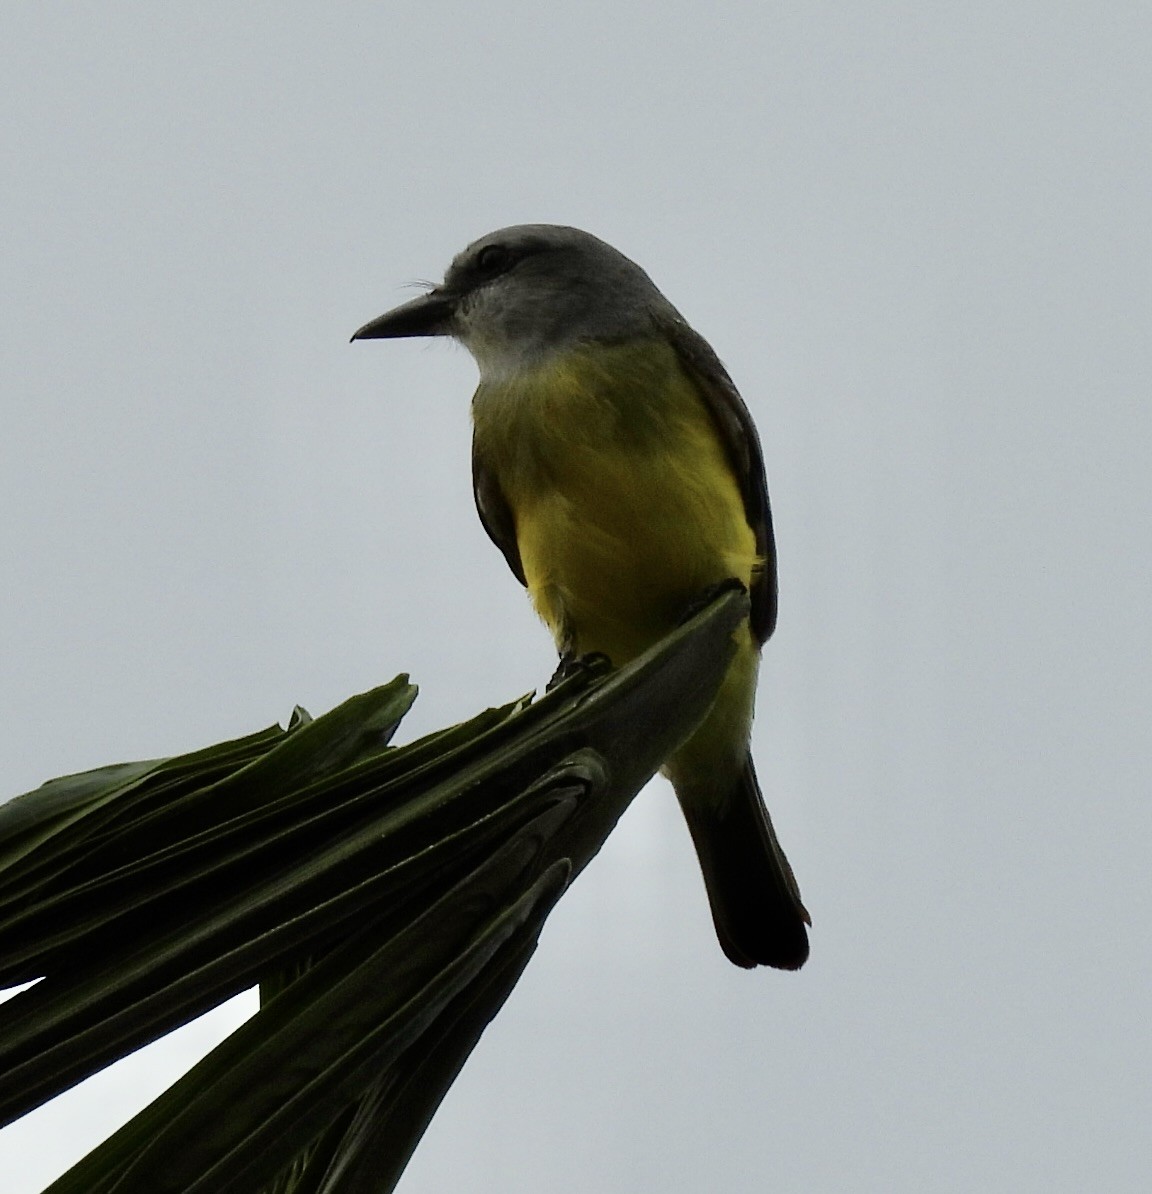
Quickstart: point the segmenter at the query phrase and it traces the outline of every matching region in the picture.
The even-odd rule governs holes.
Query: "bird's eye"
[[[507,270],[514,262],[514,254],[506,247],[499,244],[493,244],[484,247],[476,257],[476,270],[487,277],[493,277]]]

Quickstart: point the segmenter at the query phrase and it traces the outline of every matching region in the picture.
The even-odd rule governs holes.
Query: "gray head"
[[[399,307],[359,329],[352,339],[441,335],[453,336],[469,349],[485,375],[509,371],[580,343],[622,341],[654,334],[658,323],[679,317],[642,269],[608,244],[582,230],[558,225],[535,224],[515,226],[492,232],[472,243],[453,260],[442,283],[427,294]]]

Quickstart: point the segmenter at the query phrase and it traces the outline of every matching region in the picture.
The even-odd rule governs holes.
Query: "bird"
[[[810,918],[764,802],[749,750],[761,648],[775,629],[777,614],[776,550],[761,444],[749,411],[719,358],[635,262],[591,233],[559,224],[524,224],[496,230],[474,241],[453,259],[441,283],[357,329],[352,340],[449,336],[470,351],[480,373],[472,403],[474,499],[481,523],[555,639],[562,665],[597,654],[622,667],[671,632],[721,587],[738,584],[748,590],[750,613],[735,632],[735,652],[710,711],[698,729],[664,764],[695,846],[719,944],[735,966],[798,970],[808,958]]]

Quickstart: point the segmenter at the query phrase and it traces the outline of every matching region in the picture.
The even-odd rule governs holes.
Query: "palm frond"
[[[744,594],[727,593],[632,665],[616,672],[584,667],[536,701],[521,700],[400,748],[388,744],[416,692],[403,676],[313,720],[299,710],[290,723],[178,758],[117,765],[51,782],[0,809],[0,985],[41,980],[0,1006],[0,1120],[7,1123],[113,1061],[259,982],[262,1010],[155,1101],[50,1187],[51,1194],[378,1194],[392,1189],[442,1097],[527,963],[549,910],[601,845],[634,794],[706,714],[730,655],[732,630],[748,612]]]

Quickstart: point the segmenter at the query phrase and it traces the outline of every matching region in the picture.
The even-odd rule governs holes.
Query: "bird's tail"
[[[791,868],[778,841],[760,791],[750,754],[746,759],[735,787],[728,798],[720,801],[693,799],[690,790],[678,792],[701,866],[718,938],[726,955],[736,965],[749,968],[760,964],[790,970],[801,968],[808,956],[809,948],[806,926],[811,923]]]

